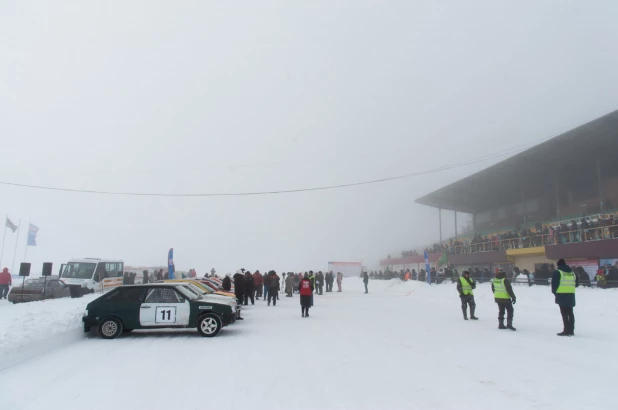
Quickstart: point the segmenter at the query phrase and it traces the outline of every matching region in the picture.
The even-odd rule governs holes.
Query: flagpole
[[[28,236],[27,238],[25,249],[25,251],[24,255],[23,262],[26,262],[27,261],[26,257],[27,259],[28,242]]]
[[[17,250],[18,246],[18,240],[20,231],[21,223],[21,218],[20,218],[18,227],[17,232],[16,241],[14,249],[13,261],[12,262],[11,272],[14,272],[14,266],[16,255]]]
[[[4,230],[2,244],[2,248],[0,254],[0,265],[2,265],[2,264],[4,249],[6,234],[6,220],[8,219],[8,215],[6,215],[5,218]]]

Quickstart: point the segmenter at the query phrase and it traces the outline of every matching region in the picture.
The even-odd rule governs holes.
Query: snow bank
[[[83,337],[82,324],[81,319],[87,304],[100,295],[88,295],[77,299],[68,298],[18,304],[0,304],[0,369],[10,366],[66,344]]]

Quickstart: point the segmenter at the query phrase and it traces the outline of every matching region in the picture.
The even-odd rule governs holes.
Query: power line
[[[536,143],[527,143],[510,149],[481,157],[467,161],[422,171],[415,172],[397,176],[344,184],[305,188],[282,190],[227,193],[145,193],[78,189],[25,184],[12,182],[0,181],[0,185],[43,190],[91,194],[123,196],[171,197],[214,197],[237,196],[248,196],[269,195],[318,191],[329,190],[374,184],[425,175],[461,167],[504,156],[517,153],[525,150],[529,146]]]

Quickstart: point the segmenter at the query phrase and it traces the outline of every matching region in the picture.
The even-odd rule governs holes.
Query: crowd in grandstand
[[[483,235],[478,234],[470,239],[451,239],[445,244],[436,243],[420,252],[413,250],[403,251],[401,256],[406,257],[420,255],[425,251],[431,254],[461,254],[534,247],[548,245],[552,245],[618,238],[618,214],[594,218],[579,218],[579,220],[561,221],[554,224],[550,222],[543,223],[539,222],[535,223],[534,227],[528,228],[524,227],[519,230],[512,230]]]

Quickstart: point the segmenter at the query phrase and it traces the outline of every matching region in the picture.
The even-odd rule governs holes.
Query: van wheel
[[[122,332],[122,323],[117,318],[112,317],[103,319],[99,325],[98,329],[100,336],[104,339],[113,339],[119,336]]]
[[[197,328],[199,333],[204,337],[213,337],[218,334],[222,327],[222,323],[218,316],[211,314],[206,314],[198,320]]]

